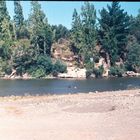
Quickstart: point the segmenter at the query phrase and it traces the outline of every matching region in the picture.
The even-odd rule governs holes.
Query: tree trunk
[[[110,61],[110,57],[108,53],[106,53],[106,57],[108,68],[111,66]]]

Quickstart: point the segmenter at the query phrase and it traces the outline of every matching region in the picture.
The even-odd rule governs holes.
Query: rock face
[[[85,78],[86,76],[86,69],[84,68],[82,69],[74,67],[68,67],[67,69],[67,73],[59,74],[58,75],[59,78]]]
[[[109,73],[109,66],[106,62],[104,58],[100,58],[99,61],[100,62],[95,64],[95,68],[100,68],[98,67],[103,66],[104,70],[104,71],[102,76],[104,77],[108,77]]]
[[[65,40],[66,39],[62,39],[57,42],[59,43],[54,43],[52,47],[52,57],[56,59],[60,59],[66,62],[70,62],[74,61],[74,53],[70,50],[69,45],[69,41]]]
[[[132,71],[127,71],[126,74],[126,76],[140,76],[140,73],[136,73]]]
[[[58,41],[58,43],[53,44],[52,49],[52,57],[56,59],[61,59],[67,66],[67,73],[62,73],[58,74],[58,78],[85,78],[86,76],[86,69],[84,68],[80,69],[82,68],[77,68],[75,64],[76,62],[77,56],[75,55],[74,54],[70,49],[69,47],[69,43],[68,41],[63,39],[63,40]]]

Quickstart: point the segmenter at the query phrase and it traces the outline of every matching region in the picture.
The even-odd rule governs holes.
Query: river
[[[117,78],[97,79],[82,80],[66,79],[44,79],[20,80],[4,80],[0,79],[0,96],[20,95],[35,95],[54,94],[65,94],[72,93],[70,94],[77,93],[86,93],[98,91],[103,91],[122,90],[134,88],[140,88],[140,77],[126,77],[124,78]]]

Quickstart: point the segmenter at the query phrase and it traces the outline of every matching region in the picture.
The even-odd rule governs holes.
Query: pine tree
[[[99,19],[100,29],[99,33],[100,35],[100,44],[101,44],[103,49],[107,52],[110,58],[111,64],[111,65],[115,65],[115,63],[118,59],[122,58],[124,61],[125,57],[125,54],[127,42],[127,38],[129,31],[129,17],[125,11],[120,7],[119,2],[112,2],[111,6],[108,5],[107,8],[108,8],[107,11],[104,7],[100,12],[101,18]]]
[[[52,30],[54,34],[54,41],[57,42],[60,38],[67,39],[69,35],[69,31],[66,27],[61,24],[57,25],[59,26],[55,25],[52,25]]]
[[[128,49],[128,50],[126,62],[125,64],[128,71],[131,71],[140,72],[140,44],[138,44],[138,43],[134,41],[131,45],[131,47],[129,44]]]
[[[134,36],[137,40],[137,41],[140,45],[140,11],[139,9],[138,14],[136,17],[131,16],[130,19],[131,24],[130,25],[130,34]]]
[[[34,45],[36,49],[36,53],[38,54],[43,53],[41,54],[46,54],[50,55],[51,51],[51,47],[53,39],[53,35],[52,32],[51,27],[48,23],[47,19],[44,13],[41,9],[41,5],[36,1],[32,1],[31,3],[32,9],[32,13],[30,14],[29,21],[30,30],[32,42]]]
[[[2,31],[1,30],[2,35],[2,39],[5,40],[9,40],[10,39],[11,40],[12,39],[12,35],[10,29],[10,24],[8,19],[4,18],[1,25]]]
[[[93,55],[97,52],[95,52],[96,40],[96,26],[95,28],[96,22],[96,11],[93,4],[88,3],[90,2],[85,2],[81,9],[82,25],[83,41],[83,46],[82,50],[84,54],[85,52],[85,56],[87,59],[88,62],[89,60],[89,58],[95,56]]]
[[[8,32],[11,32],[9,31],[10,29],[9,30],[10,24],[10,17],[8,13],[6,5],[6,1],[2,0],[0,2],[0,38],[2,39],[6,39],[3,37],[5,37],[4,33],[5,35],[5,30],[7,33],[6,34],[8,33],[9,34]],[[4,26],[5,22],[6,24],[7,25],[5,29],[4,28],[5,24]],[[6,36],[7,37],[7,34]]]
[[[74,9],[72,20],[74,22],[72,22],[71,37],[71,47],[74,53],[80,55],[80,53],[82,50],[82,42],[83,44],[82,39],[83,39],[82,36],[83,38],[82,33],[82,23],[80,18],[80,14],[79,16],[76,10],[77,9]]]
[[[10,17],[8,13],[6,5],[6,1],[2,0],[0,2],[0,23],[4,18],[8,18],[6,19],[10,20]]]
[[[23,11],[22,12],[22,7],[20,3],[20,1],[14,1],[14,8],[15,16],[14,17],[15,27],[19,29],[23,26],[24,22]]]
[[[13,20],[14,18],[13,27],[15,35],[15,39],[20,39],[25,37],[25,35],[24,35],[27,30],[24,24],[24,19],[22,7],[20,3],[20,1],[14,1],[14,12],[15,14]]]

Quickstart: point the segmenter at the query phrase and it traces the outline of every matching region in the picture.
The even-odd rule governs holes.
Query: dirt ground
[[[0,140],[140,140],[140,89],[135,90],[120,91],[97,93],[82,94],[82,93],[71,95],[63,95],[41,96],[29,96],[23,97],[19,96],[4,97],[0,97]]]

